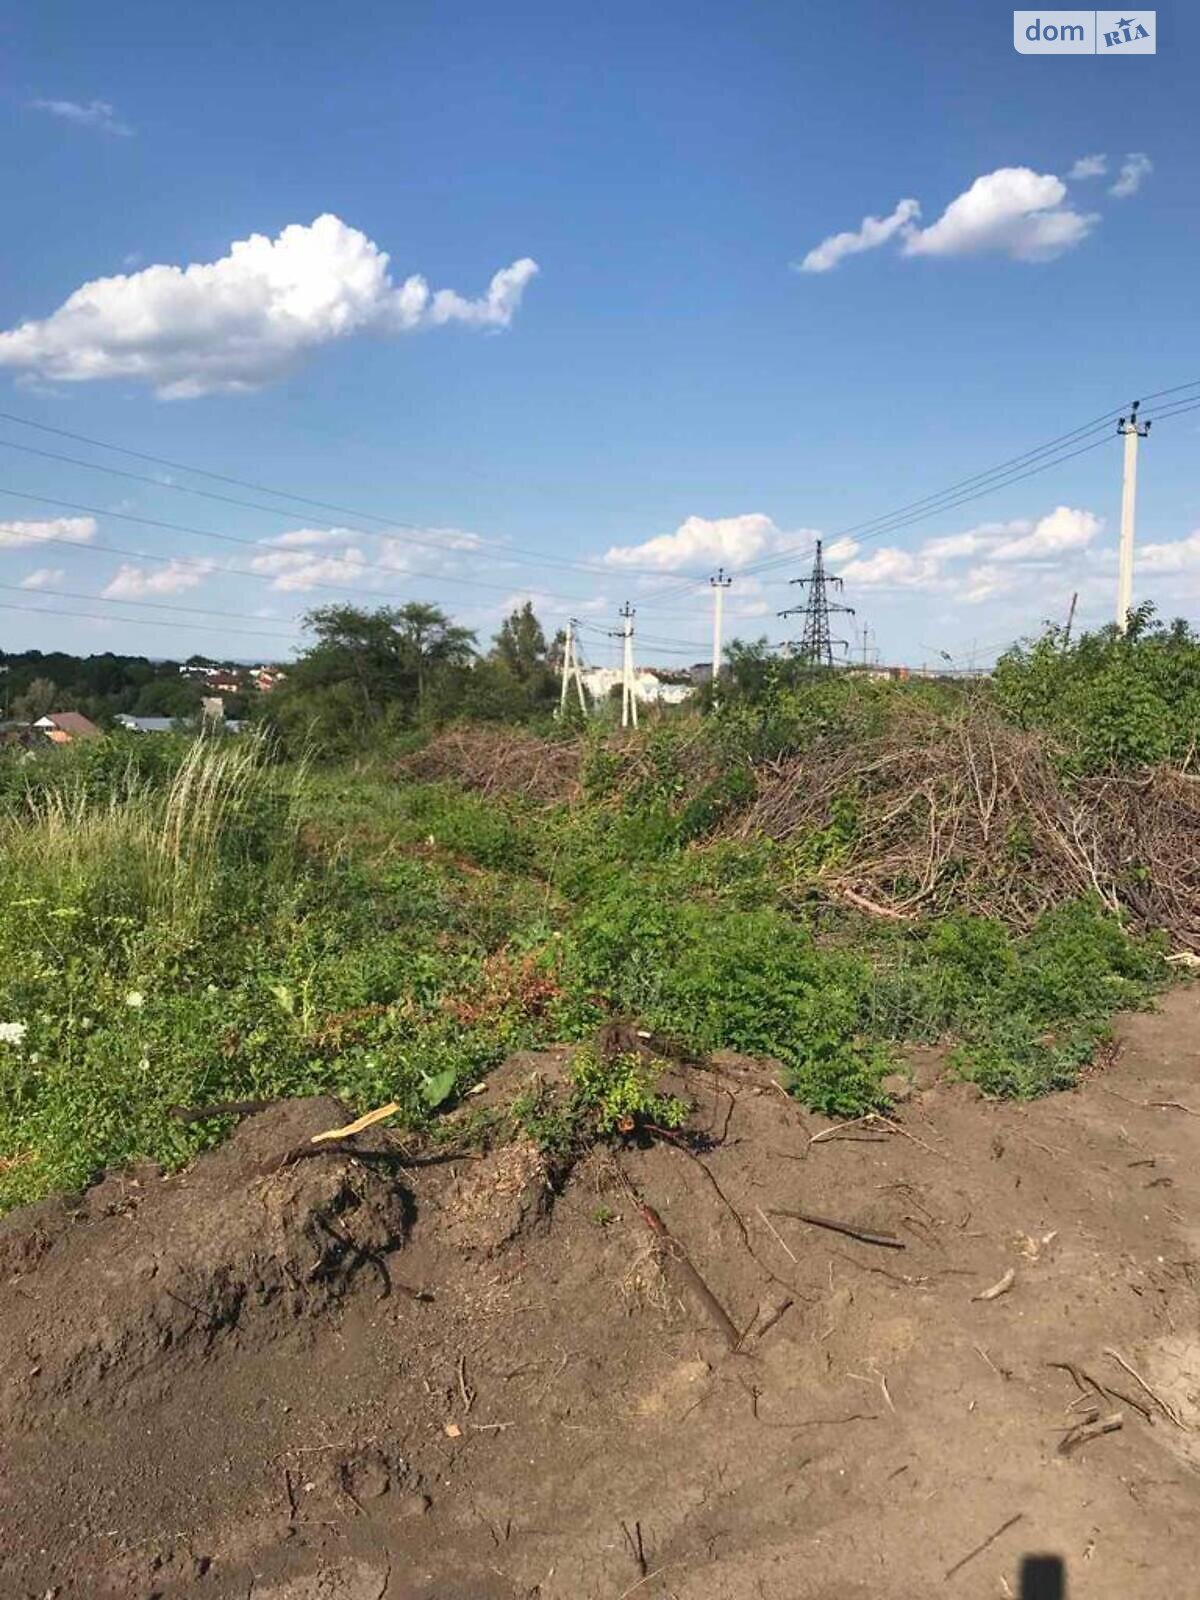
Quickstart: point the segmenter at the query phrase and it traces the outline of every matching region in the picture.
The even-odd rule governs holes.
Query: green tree
[[[12,713],[15,720],[34,722],[53,710],[59,695],[58,687],[54,680],[47,677],[34,677],[23,692],[15,696],[12,702]]]
[[[474,657],[474,633],[453,623],[438,607],[411,601],[400,607],[369,610],[342,603],[319,608],[306,615],[305,624],[315,641],[289,670],[287,681],[272,693],[265,715],[278,731],[295,742],[310,736],[326,749],[347,749],[362,741],[367,730],[388,723],[412,723],[433,706],[443,710],[446,696],[439,691],[463,673]]]
[[[523,606],[514,609],[504,621],[494,639],[493,658],[505,664],[520,681],[527,682],[546,671],[548,651],[544,632],[534,612],[531,600],[526,600]]]

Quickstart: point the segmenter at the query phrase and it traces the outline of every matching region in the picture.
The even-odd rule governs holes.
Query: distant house
[[[129,714],[118,714],[115,720],[120,726],[128,731],[139,733],[170,733],[176,730],[176,720],[170,717],[148,716],[136,716]]]
[[[52,742],[58,744],[68,744],[79,740],[102,737],[101,730],[83,714],[71,711],[50,713],[34,722],[33,727],[39,730]]]

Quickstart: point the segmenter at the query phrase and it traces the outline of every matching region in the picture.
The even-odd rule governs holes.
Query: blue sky
[[[1126,60],[1016,55],[1010,11],[995,7],[625,5],[210,5],[200,10],[49,2],[6,18],[0,116],[6,227],[0,235],[0,410],[47,426],[377,516],[378,521],[276,498],[277,515],[0,447],[0,487],[0,519],[0,637],[5,646],[287,657],[304,609],[339,598],[435,599],[487,636],[510,599],[532,593],[548,627],[573,611],[588,621],[591,659],[606,660],[618,604],[638,605],[643,660],[707,654],[708,571],[778,563],[734,582],[730,632],[783,638],[788,576],[807,570],[813,531],[826,534],[854,605],[887,659],[920,661],[936,646],[964,660],[1064,612],[1075,588],[1084,622],[1108,620],[1113,592],[1121,457],[1116,439],[1022,481],[849,544],[841,534],[1150,393],[1200,378],[1197,332],[1199,19],[1193,7],[1157,10],[1158,54]],[[1136,596],[1200,620],[1200,411],[1162,420],[1142,452]],[[264,495],[0,420],[1,440],[266,504]]]

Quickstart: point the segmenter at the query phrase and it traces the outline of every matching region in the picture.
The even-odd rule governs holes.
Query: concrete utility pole
[[[622,619],[623,661],[622,690],[622,728],[632,725],[636,729],[638,725],[638,714],[634,667],[633,642],[633,618],[636,612],[627,601],[619,613]]]
[[[577,619],[569,618],[566,625],[559,713],[560,717],[564,715],[571,681],[573,677],[577,688],[581,709],[586,717],[586,704],[575,640],[575,630],[578,626]]]
[[[719,684],[722,656],[722,627],[724,591],[732,584],[732,578],[726,575],[722,566],[714,577],[709,578],[714,600],[713,619],[712,677],[715,692]]]
[[[1117,431],[1125,440],[1124,450],[1121,525],[1116,620],[1118,630],[1122,635],[1128,630],[1128,616],[1132,604],[1138,441],[1148,435],[1151,423],[1140,424],[1137,415],[1141,401],[1134,401],[1130,415],[1119,419]]]

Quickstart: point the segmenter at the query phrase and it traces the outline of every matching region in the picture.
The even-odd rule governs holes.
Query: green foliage
[[[1028,934],[1016,937],[993,919],[957,914],[879,945],[869,1011],[871,1031],[884,1036],[928,1041],[960,1039],[953,1058],[959,1070],[992,1093],[1027,1096],[1069,1086],[1104,1034],[1113,1011],[1143,1007],[1167,976],[1159,941],[1133,939],[1097,901],[1081,901],[1046,913]]]
[[[850,953],[820,949],[806,930],[783,913],[765,908],[745,911],[651,897],[645,885],[617,879],[606,894],[595,899],[577,922],[577,951],[582,981],[600,989],[617,1008],[645,1019],[647,1025],[698,1051],[724,1047],[780,1059],[788,1069],[797,1094],[815,1109],[853,1115],[885,1103],[879,1083],[887,1068],[886,1053],[858,1036],[870,969]]]
[[[676,1097],[661,1095],[655,1086],[665,1064],[649,1062],[639,1054],[633,1053],[604,1058],[593,1049],[580,1052],[573,1074],[578,1100],[601,1134],[632,1127],[643,1122],[670,1129],[681,1127],[686,1117],[688,1106]]]
[[[102,1166],[148,1155],[173,1168],[224,1133],[225,1123],[180,1124],[169,1107],[284,1094],[338,1093],[360,1110],[396,1098],[410,1127],[428,1128],[513,1048],[592,1038],[600,1022],[626,1016],[696,1052],[723,1047],[778,1059],[793,1093],[818,1111],[851,1117],[887,1105],[882,1083],[897,1045],[913,1039],[949,1043],[958,1069],[991,1093],[1026,1096],[1073,1083],[1119,1009],[1146,1004],[1167,974],[1158,942],[1132,937],[1097,900],[1057,907],[1024,934],[967,912],[896,928],[792,900],[790,888],[855,847],[862,797],[849,790],[836,799],[827,826],[786,845],[714,836],[714,824],[744,803],[758,756],[830,733],[856,738],[927,700],[881,686],[826,680],[776,684],[756,702],[732,689],[710,721],[671,717],[613,745],[589,731],[582,803],[545,810],[440,784],[399,783],[383,761],[304,770],[257,741],[113,738],[0,763],[0,846],[7,874],[0,909],[0,1207],[86,1182]],[[520,1123],[547,1148],[565,1150],[641,1122],[676,1127],[683,1108],[661,1091],[652,1063],[584,1055],[570,1091],[523,1105]],[[445,662],[425,686],[427,706],[460,669]],[[315,690],[326,709],[355,688],[333,680]],[[1021,855],[1017,829],[996,847]]]
[[[658,1083],[666,1064],[632,1053],[605,1056],[590,1045],[580,1050],[573,1068],[570,1088],[565,1093],[545,1084],[514,1101],[511,1112],[514,1123],[545,1152],[558,1156],[577,1155],[596,1142],[615,1133],[632,1134],[645,1125],[670,1131],[684,1125],[689,1108],[680,1098],[660,1093]]]
[[[1062,744],[1073,764],[1082,772],[1101,772],[1169,761],[1182,764],[1194,760],[1200,717],[1200,637],[1181,619],[1168,626],[1155,622],[1153,607],[1147,605],[1132,614],[1124,636],[1112,626],[1067,644],[1059,630],[1051,630],[1035,642],[1014,646],[997,664],[992,687],[1002,711],[1023,727],[1048,729]]]

